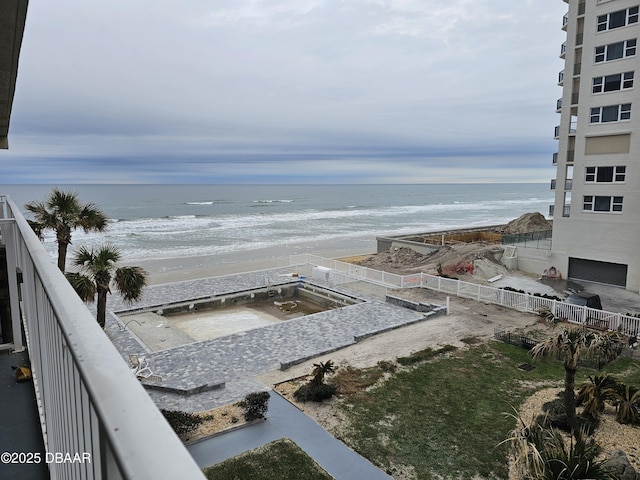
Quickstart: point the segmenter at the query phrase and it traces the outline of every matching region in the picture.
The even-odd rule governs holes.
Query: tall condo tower
[[[564,16],[562,29],[567,33],[566,41],[561,45],[560,56],[565,62],[564,69],[559,74],[558,83],[562,88],[562,97],[556,103],[561,122],[554,129],[559,148],[553,157],[557,177],[550,182],[555,194],[555,201],[549,212],[553,219],[552,258],[563,274],[571,278],[619,286],[637,292],[640,288],[640,84],[638,45],[640,35],[639,0],[564,0],[568,5],[568,13]]]

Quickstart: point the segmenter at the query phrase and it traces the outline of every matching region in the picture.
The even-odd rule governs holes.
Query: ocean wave
[[[291,203],[295,202],[293,200],[277,199],[267,199],[265,200],[253,200],[252,203],[257,204],[264,204]]]

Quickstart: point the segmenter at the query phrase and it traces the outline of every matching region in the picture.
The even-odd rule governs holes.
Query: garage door
[[[574,258],[569,258],[569,278],[577,280],[582,280],[595,282],[599,283],[626,287],[627,269],[627,265],[605,262]]]

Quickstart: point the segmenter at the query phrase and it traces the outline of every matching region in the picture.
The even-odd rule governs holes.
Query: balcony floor
[[[49,479],[48,469],[45,461],[44,446],[41,431],[34,389],[31,381],[22,383],[16,382],[15,371],[11,367],[25,366],[29,363],[27,351],[21,353],[11,354],[7,352],[0,352],[0,452],[33,453],[40,453],[42,462],[38,464],[6,464],[0,461],[0,477],[4,480],[12,479],[29,480]]]

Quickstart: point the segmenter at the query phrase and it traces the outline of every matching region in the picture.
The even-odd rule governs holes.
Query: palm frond
[[[115,268],[115,264],[121,260],[121,254],[119,249],[117,246],[109,244],[105,244],[94,250],[95,259],[94,260],[95,267],[101,270],[107,270],[111,271]]]
[[[74,272],[65,274],[66,278],[79,296],[84,302],[93,302],[95,299],[96,289],[94,281],[89,276]]]
[[[108,224],[108,220],[104,212],[103,212],[93,204],[85,204],[79,214],[75,226],[80,227],[86,232],[95,231],[102,232],[106,230]]]
[[[148,273],[140,267],[134,266],[127,266],[116,269],[114,281],[118,290],[123,296],[124,300],[130,302],[140,298],[144,287],[147,283]]]
[[[93,274],[91,266],[95,263],[95,255],[93,249],[90,249],[85,246],[80,246],[75,252],[73,258],[73,265],[87,271],[91,271]]]

